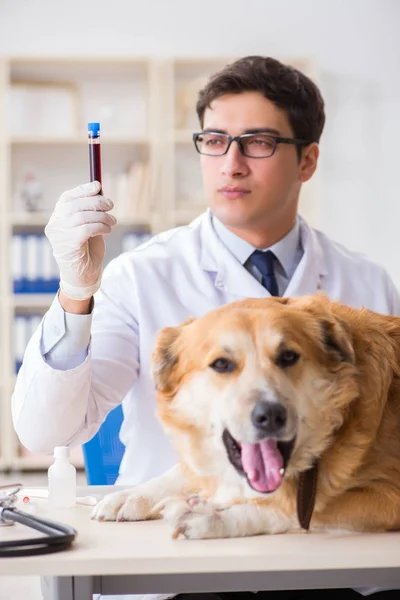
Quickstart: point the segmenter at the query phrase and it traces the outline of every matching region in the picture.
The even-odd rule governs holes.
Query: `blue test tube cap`
[[[93,137],[96,137],[100,135],[100,123],[98,122],[90,122],[92,123],[88,123],[88,133],[91,133]]]

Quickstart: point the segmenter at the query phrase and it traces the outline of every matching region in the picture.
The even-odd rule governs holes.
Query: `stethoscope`
[[[45,519],[40,518],[19,510],[15,508],[17,500],[17,494],[22,488],[22,484],[15,484],[10,486],[0,486],[0,526],[8,526],[17,523],[27,526],[47,535],[43,537],[2,541],[0,541],[0,557],[17,557],[38,555],[52,553],[64,550],[69,548],[77,535],[77,531],[69,526]]]

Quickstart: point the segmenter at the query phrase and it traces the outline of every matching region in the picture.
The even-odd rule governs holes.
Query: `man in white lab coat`
[[[309,227],[297,213],[300,188],[316,170],[319,152],[318,144],[324,125],[324,103],[318,88],[304,74],[271,58],[247,57],[229,65],[213,77],[200,93],[197,108],[201,129],[193,138],[199,155],[209,210],[187,226],[160,234],[144,245],[113,260],[101,275],[104,255],[104,237],[116,223],[110,212],[112,202],[99,194],[99,185],[93,182],[62,194],[45,229],[60,269],[60,291],[29,344],[18,376],[12,403],[14,425],[22,443],[31,451],[51,453],[55,446],[83,443],[93,436],[110,410],[123,401],[124,419],[120,436],[126,447],[118,483],[135,484],[162,473],[174,464],[176,457],[155,416],[155,401],[149,361],[156,333],[162,327],[176,325],[191,316],[199,316],[218,306],[242,298],[275,295],[296,296],[324,290],[330,297],[356,307],[364,306],[382,313],[400,314],[400,297],[384,269],[359,254],[350,251]],[[285,598],[308,598],[317,592],[283,592]],[[341,590],[341,599],[359,595],[352,590]],[[259,592],[273,599],[275,593]],[[385,597],[399,592],[384,592]]]

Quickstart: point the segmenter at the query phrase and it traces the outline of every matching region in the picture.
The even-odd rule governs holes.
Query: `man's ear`
[[[164,328],[158,333],[154,349],[152,355],[151,369],[156,390],[166,395],[173,395],[176,389],[177,381],[177,369],[179,361],[180,350],[179,345],[179,338],[183,328],[195,320],[192,316],[187,321],[180,325],[175,327],[168,327]]]
[[[322,338],[325,350],[336,362],[345,362],[355,364],[355,353],[353,345],[353,337],[349,326],[346,321],[335,316],[331,319],[320,319],[319,323],[322,331]]]
[[[307,182],[311,178],[315,171],[317,167],[319,154],[319,148],[318,143],[314,142],[307,146],[302,149],[302,155],[300,165],[299,180],[303,183]]]

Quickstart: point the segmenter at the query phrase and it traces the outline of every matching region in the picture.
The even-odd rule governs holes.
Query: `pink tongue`
[[[242,444],[241,449],[241,458],[243,467],[250,482],[252,487],[256,490],[262,492],[270,492],[275,490],[281,483],[283,478],[279,470],[283,467],[283,458],[277,447],[277,442],[269,439],[256,444]]]

